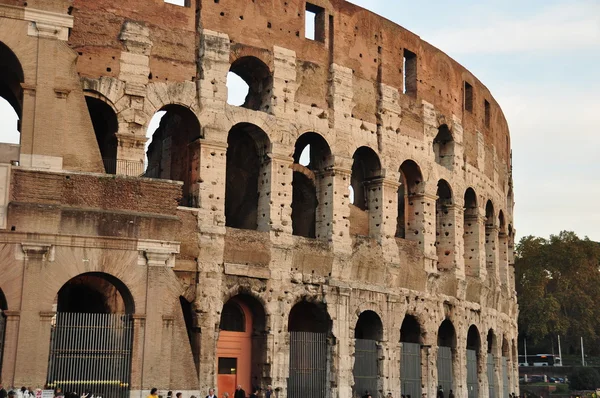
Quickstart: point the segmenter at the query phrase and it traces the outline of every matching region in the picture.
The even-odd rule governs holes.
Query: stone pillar
[[[116,174],[137,177],[143,175],[144,172],[145,144],[147,140],[146,136],[129,134],[118,133],[116,134],[118,145],[117,149],[116,170]]]
[[[465,271],[467,275],[477,277],[482,280],[486,278],[487,272],[485,264],[485,243],[484,239],[485,233],[485,219],[479,215],[464,215],[464,257]]]
[[[258,210],[259,226],[259,230],[272,231],[276,235],[283,234],[288,236],[292,234],[292,219],[291,214],[292,210],[293,192],[292,184],[293,180],[293,171],[290,167],[293,163],[293,158],[288,156],[280,155],[284,148],[276,154],[275,149],[271,155],[271,161],[265,168],[265,172],[259,178],[259,206]],[[262,225],[261,220],[263,214],[267,215],[264,220]]]
[[[508,237],[505,232],[500,231],[498,235],[499,260],[499,264],[498,266],[499,270],[500,280],[503,286],[509,288],[509,270]]]
[[[349,305],[351,289],[343,288],[330,288],[332,295],[328,301],[337,301],[337,305],[333,306],[335,313],[329,313],[333,321],[332,332],[337,342],[331,351],[332,366],[329,368],[331,375],[329,376],[332,389],[330,397],[352,397],[352,386],[354,382],[353,370],[355,349],[354,326],[349,318],[352,316],[349,312]]]
[[[316,211],[315,235],[317,239],[325,241],[332,241],[333,222],[332,224],[334,207],[333,201],[334,193],[333,185],[335,172],[328,170],[315,173],[315,181],[318,205]]]
[[[50,353],[50,342],[52,330],[52,321],[57,312],[52,311],[50,312],[39,312],[39,327],[37,335],[36,350],[40,358],[48,358]],[[36,368],[33,373],[36,377],[43,377],[45,378],[48,372],[48,361],[36,361]],[[20,383],[20,384],[25,385],[28,383]],[[29,384],[31,384],[31,380],[29,380]]]
[[[493,225],[485,224],[485,244],[486,264],[487,270],[489,275],[493,276],[499,282],[500,275],[498,267],[499,263],[499,256],[497,244],[498,244],[498,230],[497,226]]]
[[[133,337],[132,348],[131,371],[131,375],[130,390],[142,390],[142,377],[144,358],[144,349],[146,316],[142,314],[133,314]]]
[[[454,216],[451,217],[451,221],[454,225],[454,239],[455,255],[454,253],[455,273],[457,279],[465,279],[465,244],[464,239],[465,231],[463,223],[464,221],[464,210],[463,205],[454,204],[453,209]]]
[[[230,43],[229,38],[226,34],[204,29],[199,32],[201,36],[198,62],[199,66],[198,93],[200,104],[203,109],[209,109],[215,111],[223,111],[228,97],[227,86],[227,77],[230,67],[229,57],[230,53]]]
[[[408,197],[408,210],[406,213],[406,239],[410,240],[417,241],[425,256],[425,270],[432,273],[437,272],[436,262],[437,258],[435,244],[435,207],[436,197],[428,194],[418,194]]]
[[[330,65],[330,81],[328,97],[329,106],[334,110],[331,113],[330,120],[337,129],[343,131],[351,131],[353,121],[352,114],[352,110],[354,106],[353,97],[354,93],[353,86],[353,73],[352,69],[338,65],[334,63]]]
[[[200,225],[204,232],[225,234],[225,195],[226,173],[226,163],[227,143],[208,140],[204,139],[200,141],[199,158],[198,196],[199,216],[203,221]]]
[[[331,238],[333,245],[335,251],[339,251],[346,252],[351,250],[351,240],[349,232],[349,220],[350,214],[349,189],[351,178],[351,167],[352,159],[336,157],[336,165],[331,171],[332,182],[331,191],[331,198],[330,200],[333,211],[331,223]]]
[[[17,354],[17,348],[20,320],[20,311],[6,310],[5,309],[4,314],[6,318],[4,349],[3,354],[1,379],[0,381],[6,388],[15,385],[15,377]]]
[[[462,239],[460,239],[463,235],[461,226],[462,222],[462,207],[452,204],[439,203],[440,199],[436,200],[436,246],[438,261],[438,269],[441,271],[450,271],[454,272],[459,276],[464,276],[464,269],[459,270],[458,263],[458,259],[462,258]]]
[[[158,385],[164,386],[167,388],[171,388],[170,382],[171,374],[171,358],[174,323],[174,316],[169,314],[168,315],[162,315],[161,347],[161,358],[166,359],[161,361],[162,372],[160,374]]]
[[[369,226],[370,236],[380,242],[389,239],[395,239],[398,204],[398,196],[397,192],[400,185],[397,178],[392,178],[387,177],[374,180],[367,186],[368,192]]]
[[[467,373],[466,342],[466,338],[462,338],[459,336],[466,336],[466,333],[462,335],[458,329],[457,332],[457,343],[455,348],[453,348],[453,368],[454,376],[453,383],[455,396],[460,397],[468,397],[467,380]]]
[[[278,117],[286,117],[286,115],[294,115],[294,108],[295,96],[297,88],[296,79],[296,54],[294,51],[276,46],[273,47],[274,58],[273,83],[272,106],[272,113]]]
[[[437,394],[438,378],[437,364],[438,348],[437,344],[433,345],[423,345],[421,349],[421,356],[422,362],[421,366],[422,382],[422,394],[425,393],[427,397],[436,397]]]

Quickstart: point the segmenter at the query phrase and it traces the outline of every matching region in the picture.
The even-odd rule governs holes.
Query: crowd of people
[[[240,384],[233,393],[233,398],[275,398],[274,391],[271,385],[268,385],[264,391],[259,387],[253,387],[252,392],[247,396],[245,391]],[[152,388],[150,394],[147,398],[173,398],[173,391],[168,391],[166,397],[160,396],[157,388]],[[215,393],[215,388],[210,388],[206,397],[207,398],[219,398]],[[194,395],[187,397],[183,397],[183,394],[181,392],[177,392],[174,397],[177,398],[199,398]],[[223,392],[221,398],[230,398],[230,392]]]

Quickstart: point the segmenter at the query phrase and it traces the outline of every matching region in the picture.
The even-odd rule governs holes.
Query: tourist
[[[209,391],[209,392],[206,398],[215,398],[214,392],[214,388],[210,388]]]
[[[265,398],[271,398],[271,397],[273,394],[273,390],[271,385],[269,385],[268,384],[267,389],[265,393]]]
[[[448,398],[455,398],[454,394],[452,389],[449,390],[449,394]]]
[[[245,392],[242,387],[241,385],[238,385],[234,394],[234,398],[246,398]]]
[[[7,394],[8,395],[6,388],[5,390],[3,386],[0,382],[0,398],[7,398]]]
[[[157,388],[152,388],[150,392],[150,395],[146,398],[156,398],[158,396],[158,392]]]
[[[259,394],[260,390],[258,387],[254,387],[253,390],[254,391],[250,394],[250,398],[259,398]]]
[[[223,394],[223,398],[229,398],[229,394],[230,393],[226,392]]]
[[[444,393],[443,389],[441,385],[438,386],[437,394],[437,398],[444,398]]]
[[[181,392],[177,392],[176,394],[176,398],[182,398],[182,393]]]

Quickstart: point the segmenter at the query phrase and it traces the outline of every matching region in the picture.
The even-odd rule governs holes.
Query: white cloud
[[[428,36],[428,40],[436,46],[451,54],[496,53],[533,52],[554,52],[558,56],[565,51],[600,48],[600,2],[578,2],[567,2],[542,9],[536,14],[521,18],[499,16],[489,9],[477,18],[473,18],[473,24],[460,26],[446,25],[451,27],[445,29],[441,29]]]

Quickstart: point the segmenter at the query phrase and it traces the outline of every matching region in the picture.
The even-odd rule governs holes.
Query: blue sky
[[[518,238],[527,235],[547,236],[567,229],[600,242],[600,0],[579,1],[537,0],[517,1],[511,0],[479,2],[462,0],[456,1],[354,0],[353,3],[369,9],[409,29],[448,54],[475,74],[490,89],[508,119],[512,140],[516,207],[515,222]],[[8,141],[14,122],[0,99],[0,141]]]

